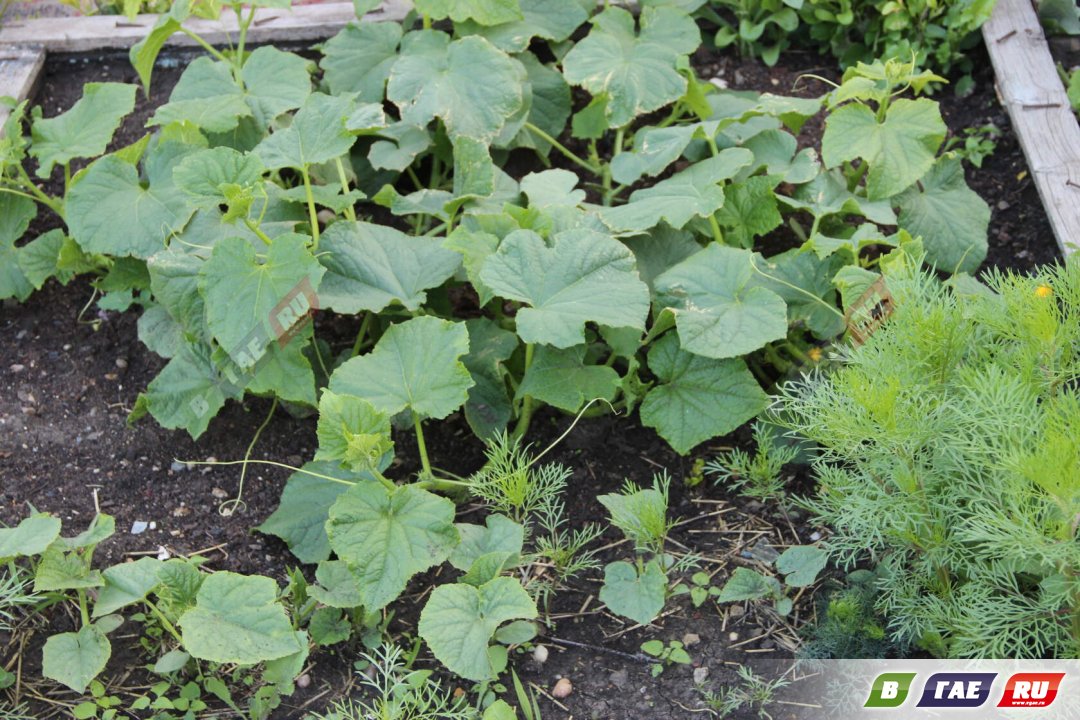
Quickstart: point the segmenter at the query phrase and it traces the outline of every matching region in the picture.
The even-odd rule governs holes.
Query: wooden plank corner
[[[39,80],[46,56],[46,50],[40,46],[24,46],[8,47],[0,46],[0,97],[7,96],[19,101],[25,100],[32,96]],[[2,134],[2,127],[10,115],[11,109],[5,105],[0,105],[0,134]]]
[[[1069,256],[1080,244],[1080,124],[1072,110],[1049,50],[1049,46],[1031,0],[998,0],[991,17],[981,30],[995,70],[998,93],[1008,112],[1062,253]]]

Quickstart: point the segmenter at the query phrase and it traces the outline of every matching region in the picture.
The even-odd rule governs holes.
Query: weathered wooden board
[[[6,23],[0,30],[0,47],[21,44],[39,45],[49,52],[85,52],[103,49],[118,49],[130,47],[146,36],[156,21],[157,15],[140,15],[133,22],[119,16],[101,16],[36,19]],[[349,1],[298,6],[290,9],[260,8],[248,35],[248,42],[306,41],[328,38],[356,18],[354,5]],[[232,12],[223,12],[219,20],[192,18],[184,25],[212,44],[223,45],[236,40],[238,29],[237,19]],[[381,6],[367,16],[366,20],[402,20],[411,8],[411,4],[405,0],[385,0]],[[193,46],[194,40],[180,33],[171,36],[170,44]]]
[[[45,48],[20,46],[11,48],[0,48],[0,97],[9,96],[19,101],[26,99],[33,93],[46,57]],[[4,123],[10,115],[10,109],[5,105],[0,104],[0,134]]]
[[[1030,0],[999,0],[990,19],[983,27],[983,34],[996,74],[999,95],[1006,106],[1059,244],[1066,255],[1074,252],[1080,244],[1080,124],[1072,111],[1048,48],[1047,41]]]

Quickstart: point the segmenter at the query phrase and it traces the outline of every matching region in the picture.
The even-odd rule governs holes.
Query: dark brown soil
[[[237,468],[174,465],[174,460],[239,460],[271,405],[260,398],[229,404],[196,444],[185,433],[165,431],[148,419],[129,429],[124,420],[138,394],[165,364],[137,341],[135,315],[84,310],[92,291],[84,280],[65,287],[51,283],[24,305],[5,303],[0,312],[0,522],[16,523],[32,506],[62,516],[68,533],[82,529],[98,507],[117,518],[118,535],[101,546],[96,559],[104,565],[147,553],[203,554],[212,568],[267,574],[281,581],[293,561],[284,544],[251,531],[275,509],[288,471],[253,465],[243,492],[244,510],[226,518],[217,512],[224,499],[238,495]],[[512,660],[522,679],[548,692],[560,676],[572,679],[574,693],[560,704],[541,698],[544,718],[686,718],[702,706],[688,667],[672,667],[654,680],[637,652],[645,639],[678,640],[691,633],[693,664],[710,668],[707,685],[714,688],[734,680],[737,665],[790,656],[798,640],[791,629],[814,610],[806,593],[789,623],[781,623],[768,608],[694,607],[679,600],[655,627],[634,629],[603,610],[597,598],[601,578],[593,574],[558,595],[551,610],[556,624],[544,641],[552,654],[542,668],[525,655]],[[673,476],[672,514],[686,521],[673,532],[674,547],[698,553],[718,585],[756,543],[810,542],[816,531],[803,516],[731,496],[708,482],[693,491],[684,487],[694,459],[676,456],[654,433],[628,418],[586,420],[548,457],[573,468],[568,504],[574,525],[606,518],[595,496],[616,490],[626,478],[645,485],[664,469]],[[968,179],[994,209],[989,265],[1024,269],[1058,258],[1053,238],[1004,111],[996,104],[988,63],[981,63],[974,95],[963,100],[941,95],[952,130],[994,121],[1004,132],[996,154]],[[728,57],[700,56],[701,76],[724,78],[733,87],[789,92],[805,72],[835,76],[830,60],[793,52],[774,69]],[[39,100],[51,116],[73,105],[86,81],[137,81],[124,56],[113,56],[93,61],[80,58],[50,60]],[[274,717],[297,718],[342,696],[351,685],[355,647],[314,655],[311,686],[290,698]],[[260,439],[252,457],[297,465],[311,458],[316,445],[313,421],[277,412]],[[481,465],[482,449],[458,415],[428,428],[428,444],[434,463],[461,475]],[[118,146],[140,138],[145,120],[178,78],[181,64],[155,72],[153,95],[120,130]],[[397,603],[391,633],[412,635],[426,585],[417,581],[409,590],[418,594]],[[567,418],[544,412],[535,420],[532,440],[542,446],[567,426]],[[397,436],[399,463],[389,474],[401,478],[417,470],[411,434]],[[23,665],[24,683],[36,674],[45,627],[29,643]],[[713,457],[721,447],[748,444],[743,432],[702,446],[694,457]],[[338,335],[353,331],[347,319],[318,318]],[[603,561],[629,557],[630,549],[624,543],[603,550]],[[122,672],[132,653],[118,652],[109,672]],[[822,83],[803,80],[797,93],[822,93]],[[129,533],[135,521],[155,522],[157,527],[137,535]],[[0,665],[14,659],[0,636]],[[58,709],[38,705],[42,717],[56,716]],[[609,528],[602,542],[616,543],[619,533]],[[56,226],[53,219],[41,218],[35,229]],[[75,699],[71,692],[54,695],[67,703]],[[126,685],[146,681],[137,673]],[[62,618],[48,632],[64,627]]]

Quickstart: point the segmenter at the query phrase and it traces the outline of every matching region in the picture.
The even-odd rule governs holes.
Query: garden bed
[[[0,523],[15,524],[27,511],[27,503],[63,518],[67,527],[80,530],[98,509],[116,516],[118,533],[97,551],[100,561],[112,563],[165,550],[174,555],[203,554],[213,569],[265,574],[280,580],[295,561],[278,539],[251,531],[276,508],[288,471],[258,465],[248,473],[243,510],[224,518],[217,509],[238,492],[236,468],[177,465],[175,460],[239,460],[270,403],[257,399],[229,403],[199,442],[146,420],[129,429],[124,421],[137,396],[166,363],[138,342],[135,315],[85,309],[91,290],[78,280],[65,288],[51,281],[30,305],[4,304],[0,331],[7,340],[0,350]],[[736,666],[790,657],[798,643],[797,628],[816,611],[810,593],[800,594],[793,616],[783,620],[763,605],[692,608],[686,599],[674,601],[655,628],[641,629],[608,613],[596,599],[600,581],[593,574],[555,597],[556,629],[545,642],[551,653],[543,667],[523,655],[512,661],[522,679],[550,692],[558,677],[571,678],[575,691],[566,699],[541,701],[545,717],[680,717],[701,705],[691,667],[674,666],[653,680],[638,648],[645,639],[690,640],[694,667],[708,667],[707,686],[734,681]],[[751,446],[747,430],[706,443],[688,457],[678,455],[652,431],[627,418],[584,419],[548,457],[572,468],[570,514],[575,525],[605,517],[597,495],[615,491],[626,479],[648,486],[654,473],[666,470],[673,476],[671,515],[682,520],[670,536],[675,545],[704,556],[703,570],[724,575],[762,542],[777,547],[815,541],[823,529],[808,525],[805,514],[746,500],[707,481],[693,490],[684,486],[698,458],[710,459],[723,448]],[[1004,132],[981,170],[968,169],[969,182],[993,210],[987,267],[1027,269],[1059,258],[1048,222],[1005,113],[995,99],[989,63],[977,59],[974,95],[960,99],[942,91],[943,113],[953,133],[991,122]],[[700,52],[693,58],[701,78],[716,78],[737,89],[815,95],[826,91],[824,83],[799,77],[809,73],[836,78],[832,60],[790,52],[772,69],[728,56]],[[50,56],[39,95],[46,117],[61,113],[81,96],[83,83],[93,81],[138,82],[125,57]],[[285,701],[274,717],[296,718],[352,691],[354,658],[323,651],[314,656],[310,685]],[[264,431],[252,457],[299,465],[310,459],[317,445],[313,418],[293,418],[279,411]],[[464,476],[483,464],[483,449],[458,413],[447,421],[429,424],[428,449],[447,470]],[[38,718],[63,717],[75,694],[35,681],[44,634],[38,632],[19,647],[3,647],[3,666],[23,651],[24,699],[33,699]],[[140,102],[113,141],[118,148],[138,139],[154,108],[165,100],[189,56],[174,55],[156,69],[150,103]],[[113,694],[139,689],[153,678],[124,666],[133,657],[120,649],[133,637],[119,642],[107,674]],[[412,634],[429,584],[421,575],[399,604],[389,632]],[[537,417],[528,440],[541,448],[569,427],[570,418],[546,410]],[[411,433],[397,435],[399,461],[386,474],[399,479],[420,468]],[[358,323],[324,313],[315,322],[347,349]],[[627,555],[619,534],[610,528],[603,536],[603,562]],[[812,122],[803,130],[803,144],[814,144],[821,127]],[[70,629],[73,620],[58,614],[48,632]],[[152,522],[157,526],[137,535],[129,532],[135,522]],[[791,477],[788,490],[808,489],[807,478]],[[478,522],[473,508],[462,507],[458,518]],[[39,219],[36,233],[52,227]]]

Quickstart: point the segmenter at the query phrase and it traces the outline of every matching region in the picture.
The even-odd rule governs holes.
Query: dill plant
[[[828,544],[834,560],[845,567],[868,560],[879,563],[877,608],[884,613],[892,641],[917,645],[937,655],[956,657],[1075,657],[1080,648],[1080,545],[1076,542],[1080,513],[1080,362],[1080,263],[1073,261],[1063,267],[1046,267],[1031,277],[993,272],[984,277],[985,286],[967,279],[950,287],[923,273],[897,266],[887,279],[898,304],[892,318],[864,345],[846,352],[839,367],[786,386],[771,419],[820,445],[815,467],[820,489],[803,503],[835,531]]]

